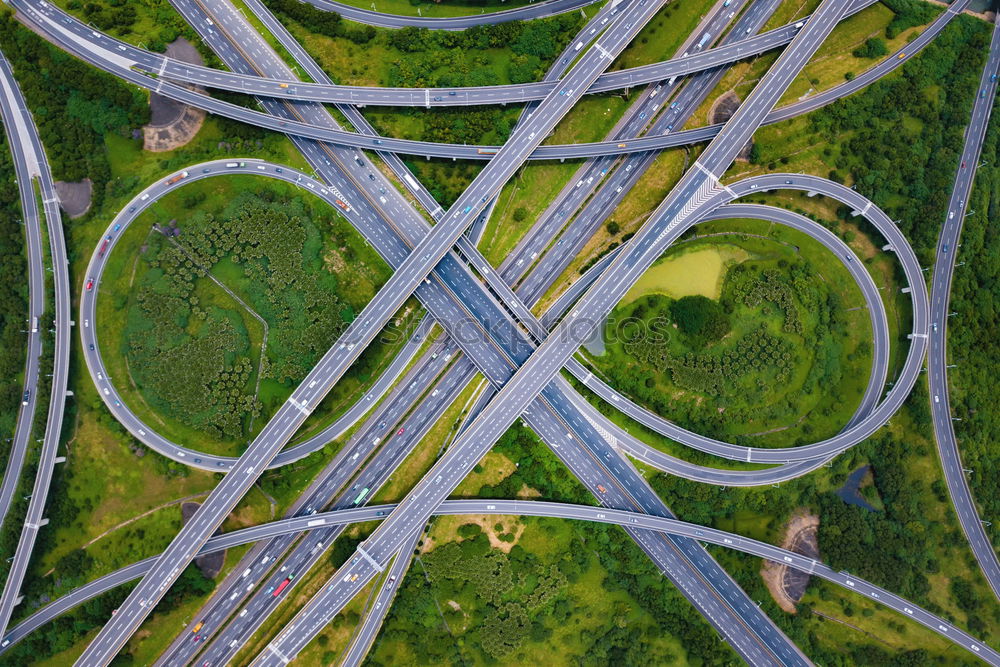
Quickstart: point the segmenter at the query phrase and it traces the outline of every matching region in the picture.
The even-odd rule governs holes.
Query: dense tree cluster
[[[659,473],[650,481],[654,489],[680,517],[694,522],[732,530],[734,517],[768,522],[773,541],[788,516],[804,506],[820,516],[819,547],[823,560],[836,569],[843,569],[878,584],[946,617],[952,617],[932,602],[930,581],[943,570],[939,559],[946,554],[961,556],[972,570],[975,566],[954,521],[940,521],[938,510],[947,508],[947,493],[939,474],[929,479],[920,459],[933,455],[933,450],[906,430],[899,435],[884,429],[835,461],[830,478],[834,486],[845,480],[851,471],[864,464],[872,465],[874,486],[870,489],[878,495],[884,510],[872,511],[846,503],[828,487],[817,484],[813,475],[783,483],[780,489],[730,488],[701,484]],[[817,620],[804,609],[794,616],[778,612],[758,574],[758,561],[718,550],[716,555],[753,599],[761,600],[784,630],[816,663],[836,665],[864,664],[879,665],[951,664],[919,657],[919,652],[872,650],[862,639],[847,646],[830,644],[830,637],[820,639],[812,630]],[[964,613],[952,619],[982,637],[991,613],[996,623],[995,606],[986,605],[981,596],[989,591],[970,585],[967,577],[951,577],[947,585]],[[928,400],[925,388],[918,388],[894,420],[913,421]],[[821,586],[820,598],[830,600],[829,591]],[[855,613],[849,603],[843,610],[844,617]],[[868,656],[864,662],[852,662],[852,656]]]
[[[514,55],[506,73],[511,83],[522,83],[540,79],[545,68],[558,53],[564,43],[578,31],[582,24],[582,18],[573,13],[547,19],[527,22],[512,21],[493,25],[476,26],[461,32],[408,27],[389,32],[387,38],[388,45],[407,54],[393,62],[388,85],[419,87],[479,86],[503,83],[498,74],[490,65],[490,60],[481,52],[487,49],[509,49]]]
[[[886,38],[893,39],[901,32],[909,28],[926,24],[932,20],[938,11],[934,6],[920,0],[882,0],[882,3],[891,9],[896,14],[886,29]]]
[[[517,424],[506,431],[494,446],[493,450],[517,464],[516,470],[495,485],[484,485],[480,490],[478,496],[484,498],[515,498],[524,487],[538,490],[542,495],[538,499],[591,504],[594,500],[587,490],[574,478],[565,474],[565,468],[561,462],[540,449],[540,444],[535,433],[525,426]]]
[[[689,295],[674,301],[670,306],[670,312],[674,321],[682,333],[692,338],[708,342],[720,340],[730,331],[730,323],[728,317],[719,303],[701,295]]]
[[[898,75],[880,79],[861,92],[809,114],[811,128],[824,141],[842,146],[839,154],[828,148],[824,155],[833,160],[837,175],[850,172],[859,191],[884,209],[893,220],[897,219],[925,266],[932,262],[939,221],[944,219],[955,166],[958,162],[971,100],[978,92],[978,77],[988,52],[989,31],[983,23],[972,18],[960,16],[950,23],[919,57],[906,64]],[[924,8],[920,11],[938,12],[932,5],[914,0],[890,0],[889,7]],[[926,22],[922,15],[914,25]],[[908,15],[906,9],[896,17]]]
[[[66,4],[66,10],[79,15],[85,22],[93,25],[102,31],[115,35],[124,36],[136,30],[135,24],[144,17],[152,20],[152,28],[143,27],[137,28],[143,31],[144,45],[153,51],[165,51],[166,45],[183,35],[195,42],[195,33],[167,0],[69,0]]]
[[[284,14],[304,25],[314,32],[331,37],[342,37],[361,45],[368,43],[376,36],[376,31],[372,26],[343,21],[340,15],[334,12],[321,11],[306,3],[295,0],[266,0],[266,4],[274,11]]]
[[[761,372],[769,371],[775,382],[782,383],[788,380],[795,350],[791,343],[775,336],[762,326],[741,338],[732,346],[721,354],[689,352],[681,356],[673,356],[665,343],[656,343],[645,340],[635,343],[627,343],[625,349],[629,355],[654,368],[662,374],[668,374],[676,386],[706,395],[733,395],[741,391],[752,374],[758,385],[764,385],[766,381]]]
[[[863,45],[859,47],[852,52],[853,56],[859,58],[880,58],[888,55],[888,49],[884,40],[880,38],[874,37],[866,40]]]
[[[594,360],[614,386],[652,409],[689,429],[730,440],[744,438],[745,423],[793,424],[806,412],[831,418],[840,402],[807,400],[820,386],[833,387],[841,384],[845,369],[869,355],[871,344],[863,340],[852,349],[844,350],[848,335],[846,317],[838,292],[818,277],[808,260],[783,258],[739,263],[727,270],[719,302],[699,297],[673,300],[661,294],[649,294],[615,310],[613,328],[606,332],[609,354]],[[721,312],[736,330],[716,341],[690,333]],[[803,437],[813,432],[813,425],[807,422],[801,426]],[[723,331],[721,322],[714,327]]]
[[[4,285],[0,298],[0,460],[6,460],[9,444],[7,440],[13,436],[20,404],[22,387],[20,379],[24,366],[27,341],[28,317],[26,266],[24,253],[25,231],[19,198],[19,190],[15,178],[10,150],[6,136],[0,131],[0,284]],[[45,322],[40,322],[40,326],[48,326]]]
[[[19,84],[31,108],[54,176],[59,180],[76,181],[88,176],[94,183],[94,205],[99,206],[111,174],[103,134],[110,132],[126,132],[149,121],[149,109],[144,95],[121,81],[88,65],[50,45],[31,32],[19,26],[8,13],[0,16],[0,48],[11,62]]]
[[[761,271],[755,271],[752,266],[745,264],[738,265],[732,269],[733,290],[732,297],[739,300],[748,307],[757,308],[764,302],[772,303],[783,312],[782,331],[800,335],[804,333],[803,324],[795,302],[800,293],[807,299],[814,295],[814,290],[809,289],[808,278],[803,264],[796,262],[791,265],[792,271],[787,276],[774,267]],[[787,263],[784,268],[789,269]]]
[[[949,371],[950,399],[955,416],[962,420],[954,423],[964,466],[974,471],[968,478],[982,518],[997,523],[1000,519],[1000,476],[991,472],[1000,469],[1000,411],[995,384],[1000,371],[1000,338],[996,335],[1000,328],[1000,231],[997,226],[1000,215],[1000,124],[1000,111],[994,106],[990,127],[984,143],[981,162],[969,203],[970,214],[965,220],[960,247],[949,250],[959,254],[952,285],[950,309],[957,314],[948,321],[949,362],[958,366]],[[1000,548],[1000,530],[987,531],[996,547]]]
[[[459,526],[460,541],[443,543],[419,557],[404,580],[367,663],[374,666],[402,664],[389,646],[404,644],[407,656],[420,655],[420,664],[453,665],[478,664],[511,664],[523,662],[519,649],[530,643],[549,642],[555,628],[564,627],[585,615],[600,614],[603,621],[595,630],[581,628],[573,640],[569,664],[669,664],[677,659],[659,640],[664,633],[677,637],[691,654],[711,664],[726,664],[735,657],[671,584],[619,527],[587,523],[586,530],[565,532],[565,524],[558,520],[532,519],[530,528],[565,547],[537,554],[515,544],[508,555],[492,548],[477,524]],[[532,489],[541,492],[541,497],[593,503],[593,499],[526,427],[518,425],[508,430],[494,450],[519,464],[511,476],[519,489],[530,480]],[[600,590],[617,599],[624,590],[648,615],[652,623],[635,625],[632,602],[610,601],[598,611],[584,605],[569,586],[579,583],[599,564],[610,576],[600,578]]]
[[[126,133],[148,122],[149,110],[145,96],[119,79],[102,72],[49,44],[16,23],[10,14],[2,14],[0,18],[0,48],[12,64],[22,91],[33,113],[54,177],[60,180],[75,181],[88,177],[93,181],[93,201],[95,208],[101,205],[111,173],[103,137],[106,132]]]
[[[262,377],[286,386],[303,376],[340,333],[356,305],[342,299],[337,275],[322,266],[320,231],[302,216],[301,204],[285,201],[269,201],[252,194],[243,194],[218,216],[197,212],[185,220],[176,239],[154,234],[142,258],[147,268],[134,295],[126,332],[131,369],[150,403],[167,411],[187,424],[221,438],[237,439],[243,435],[249,418],[258,414],[262,406],[254,395],[254,369],[247,331],[239,314],[201,303],[195,286],[219,265],[235,266],[244,279],[241,285],[231,285],[270,326]]]

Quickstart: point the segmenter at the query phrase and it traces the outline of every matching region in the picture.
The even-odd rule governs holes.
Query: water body
[[[649,293],[660,293],[675,299],[691,295],[700,295],[715,300],[719,299],[726,272],[731,265],[742,262],[750,258],[750,253],[737,246],[721,242],[712,245],[675,253],[655,264],[647,270],[626,294],[621,303],[627,304]]]
[[[603,356],[606,351],[604,336],[604,331],[606,327],[607,318],[601,322],[601,323],[592,333],[587,341],[582,345],[587,352],[595,356]]]
[[[860,492],[860,485],[865,477],[871,470],[871,465],[865,465],[851,472],[844,485],[835,492],[846,503],[861,507],[870,511],[877,511],[877,509],[867,502]]]

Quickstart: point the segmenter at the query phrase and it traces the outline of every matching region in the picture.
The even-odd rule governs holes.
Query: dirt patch
[[[153,152],[161,152],[173,150],[189,142],[199,131],[206,115],[205,111],[188,106],[151,91],[150,98],[151,119],[149,124],[143,127],[144,149]],[[203,65],[203,61],[195,48],[183,38],[179,38],[167,46],[166,55],[177,60],[197,65]],[[192,89],[204,91],[191,85]]]
[[[176,122],[164,127],[155,127],[147,125],[143,127],[143,148],[148,151],[155,152],[164,152],[173,150],[186,144],[195,136],[202,126],[206,113],[202,110],[191,107],[185,107],[182,115]]]
[[[734,91],[730,90],[719,97],[710,108],[708,116],[708,120],[710,124],[723,123],[727,122],[740,106],[740,100],[738,96]],[[752,146],[753,141],[749,141],[738,154],[736,159],[747,160]]]
[[[796,606],[803,596],[810,578],[808,574],[769,560],[765,560],[761,570],[761,575],[771,595],[783,610],[789,613],[796,613]],[[807,510],[801,509],[794,512],[785,529],[781,547],[814,559],[819,559],[817,533],[820,518],[816,515],[809,514]]]
[[[219,574],[224,564],[226,551],[223,550],[200,556],[193,561],[205,577],[213,579]],[[186,502],[181,505],[182,519],[182,525],[187,523],[201,505],[200,503],[192,502]]]
[[[465,515],[453,517],[441,517],[430,534],[424,536],[422,544],[419,549],[420,554],[432,551],[437,544],[462,539],[457,536],[458,526],[472,523],[478,525],[489,540],[491,546],[508,554],[513,546],[517,544],[526,527],[517,516],[495,515]],[[500,540],[500,535],[512,535],[513,539],[509,541]]]
[[[77,182],[56,181],[55,186],[61,209],[72,219],[79,218],[87,212],[91,206],[92,188],[91,179],[87,178]]]
[[[536,489],[530,487],[523,483],[522,486],[517,493],[517,497],[523,499],[540,497],[542,495],[541,492]]]

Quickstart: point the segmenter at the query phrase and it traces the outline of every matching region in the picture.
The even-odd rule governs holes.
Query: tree
[[[884,40],[874,37],[866,40],[864,44],[852,52],[853,56],[859,58],[877,58],[884,57],[889,52]]]
[[[671,304],[670,310],[671,314],[680,331],[692,337],[707,342],[721,339],[730,329],[729,318],[717,302],[700,295],[684,296]]]

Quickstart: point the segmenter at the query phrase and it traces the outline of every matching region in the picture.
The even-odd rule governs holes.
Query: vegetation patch
[[[974,471],[967,476],[982,518],[989,520],[1000,515],[1000,475],[992,473],[1000,464],[1000,453],[996,444],[1000,438],[1000,407],[994,390],[1000,356],[1000,342],[993,333],[1000,327],[1000,237],[995,223],[1000,216],[1000,168],[996,167],[1000,152],[1000,111],[994,106],[974,187],[968,206],[970,210],[964,224],[960,246],[953,249],[959,255],[952,285],[950,309],[957,314],[948,321],[948,362],[957,366],[949,370],[950,397],[953,414],[961,420],[954,423],[964,467]],[[1000,548],[1000,531],[986,530],[996,548]]]
[[[300,197],[268,188],[261,191],[256,180],[257,192],[248,187],[231,199],[207,201],[206,189],[173,193],[168,198],[180,198],[189,213],[183,220],[165,222],[156,212],[144,215],[159,220],[143,239],[126,287],[127,295],[111,293],[111,299],[127,303],[122,345],[131,375],[145,402],[154,410],[218,440],[240,441],[253,432],[254,419],[278,406],[385,280],[388,270],[370,251],[364,252],[354,230],[327,207],[307,206]]]
[[[25,227],[20,223],[23,219],[18,185],[16,180],[7,136],[0,132],[0,258],[0,281],[5,287],[0,295],[0,460],[7,460],[21,402],[22,383],[27,341],[26,331],[30,330],[27,319],[28,309],[27,264],[25,260]],[[40,321],[39,327],[48,327],[48,322]],[[45,411],[47,406],[41,406],[40,411]],[[40,284],[37,289],[45,289]]]
[[[870,338],[854,339],[848,332],[843,295],[824,276],[845,271],[835,264],[818,271],[810,259],[801,256],[795,247],[749,235],[704,237],[670,252],[660,267],[685,267],[685,273],[662,276],[664,283],[683,282],[689,263],[673,264],[673,255],[718,259],[717,248],[731,259],[731,266],[720,275],[721,289],[719,301],[696,293],[675,299],[653,292],[616,308],[605,328],[607,352],[594,361],[616,386],[636,396],[654,410],[696,430],[730,438],[797,426],[811,413],[818,412],[824,433],[840,427],[831,418],[855,407],[860,399],[860,384],[834,391],[846,376],[868,373],[861,363],[870,356]],[[801,432],[808,433],[815,426],[807,422]]]

